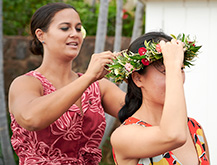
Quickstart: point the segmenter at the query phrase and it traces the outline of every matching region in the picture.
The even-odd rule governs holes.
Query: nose
[[[74,35],[71,33],[69,35],[70,38],[73,38]]]
[[[70,38],[77,37],[78,37],[79,34],[78,33],[76,29],[74,28],[70,31],[69,36]]]

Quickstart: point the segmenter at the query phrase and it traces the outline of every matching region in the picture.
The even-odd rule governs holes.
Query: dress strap
[[[31,76],[32,76],[38,79],[41,83],[43,87],[44,95],[54,92],[56,90],[54,86],[53,87],[52,83],[47,80],[47,78],[40,73],[36,71],[31,71],[27,73],[24,75]]]
[[[145,126],[143,127],[148,127],[153,126],[145,122],[134,117],[130,117],[124,121],[123,124],[124,125],[133,125],[133,124],[138,125]]]

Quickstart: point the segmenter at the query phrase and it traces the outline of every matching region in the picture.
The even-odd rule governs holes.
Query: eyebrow
[[[65,24],[70,25],[72,23],[67,22],[63,22],[61,23],[60,24],[60,25]],[[81,25],[83,24],[80,22],[76,24],[76,26]]]

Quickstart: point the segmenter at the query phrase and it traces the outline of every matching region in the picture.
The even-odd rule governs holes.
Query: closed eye
[[[61,27],[60,29],[64,31],[66,31],[70,28],[68,27]]]
[[[78,32],[81,32],[81,28],[76,28],[77,33]]]

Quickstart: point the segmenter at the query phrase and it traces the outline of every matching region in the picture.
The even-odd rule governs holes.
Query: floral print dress
[[[197,121],[192,118],[188,118],[188,126],[196,148],[200,165],[209,165],[209,162],[206,155],[205,148],[204,136],[201,127]],[[150,158],[143,158],[139,159],[138,164],[139,165],[182,165],[181,163],[175,156],[171,151],[169,151],[164,154],[160,155]],[[145,122],[133,117],[129,117],[128,120],[127,118],[123,124],[124,125],[139,125],[145,127],[151,127],[151,125]],[[116,164],[117,165],[117,161],[116,161],[114,152],[113,151],[114,160]]]
[[[106,125],[104,112],[103,108],[101,104],[101,98],[99,85],[98,81],[90,85],[82,95],[81,100],[82,104],[83,116],[81,113],[79,108],[74,104],[59,118],[53,123],[46,128],[38,131],[29,131],[21,127],[16,121],[11,113],[11,127],[13,134],[11,138],[11,142],[14,149],[19,158],[19,165],[31,165],[35,164],[46,165],[62,165],[60,164],[69,165],[94,165],[99,163],[101,159],[101,150],[98,148],[102,139]],[[46,95],[56,91],[55,87],[42,75],[39,72],[32,71],[26,74],[29,76],[33,76],[39,80],[42,84],[44,91],[44,95]]]

